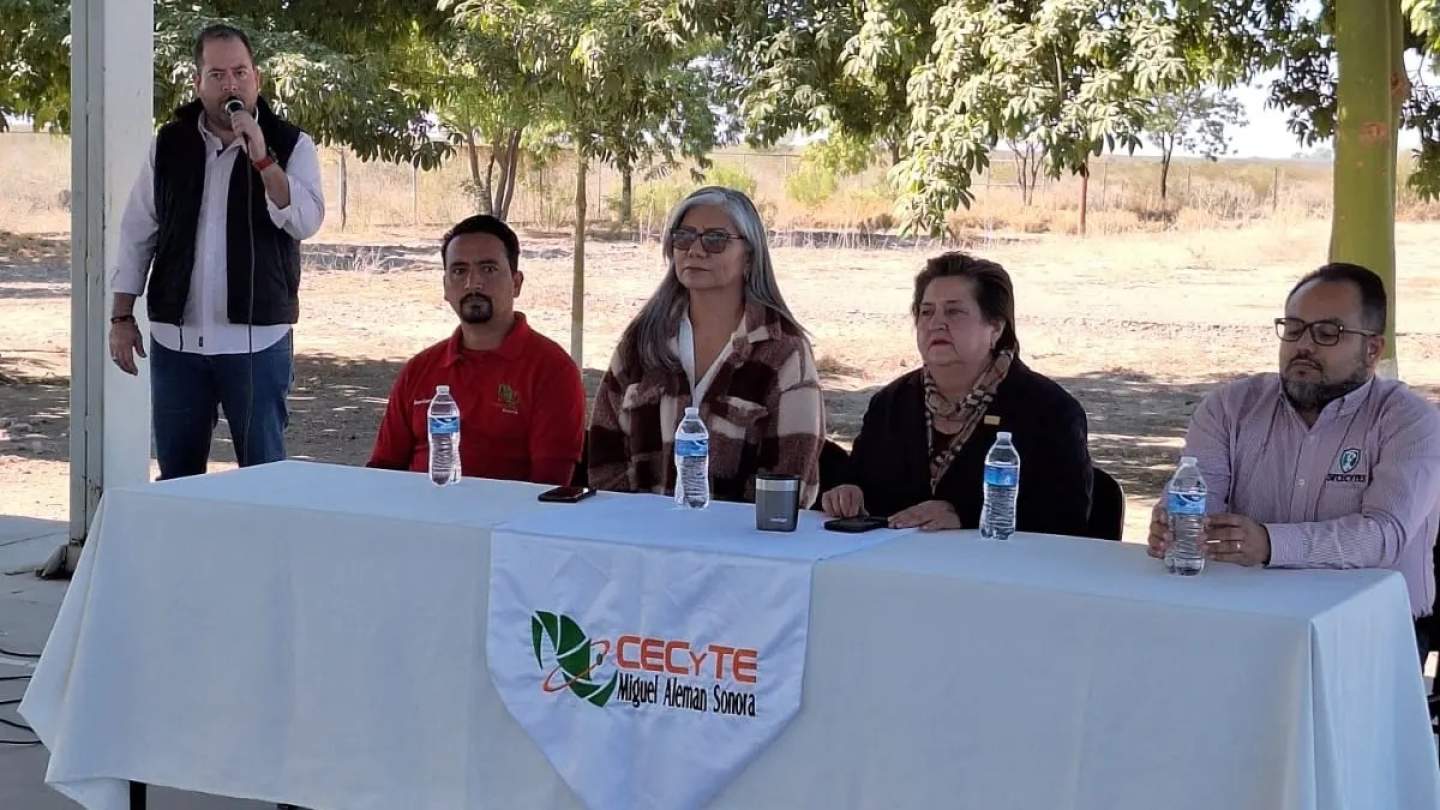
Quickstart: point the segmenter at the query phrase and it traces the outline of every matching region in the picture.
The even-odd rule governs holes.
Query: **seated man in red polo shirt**
[[[428,470],[427,410],[437,385],[448,385],[461,410],[461,475],[568,485],[582,452],[586,399],[577,366],[559,345],[529,328],[523,313],[514,311],[514,300],[520,293],[525,276],[518,270],[519,244],[516,234],[503,221],[484,215],[467,218],[443,236],[444,296],[461,320],[453,336],[424,350],[405,365],[393,386],[368,467],[420,471]]]

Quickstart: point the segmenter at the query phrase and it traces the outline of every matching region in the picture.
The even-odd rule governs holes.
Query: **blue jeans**
[[[219,408],[223,408],[240,466],[251,466],[285,459],[284,431],[288,423],[287,397],[293,382],[293,335],[287,334],[280,342],[253,354],[203,355],[173,351],[151,339],[151,373],[153,430],[161,480],[206,473],[213,431],[218,421]]]

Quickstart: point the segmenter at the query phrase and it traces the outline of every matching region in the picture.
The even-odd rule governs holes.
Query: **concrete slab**
[[[32,572],[60,545],[68,541],[68,529],[64,522],[0,516],[0,649],[14,653],[39,653],[48,637],[69,582],[61,580],[41,580]],[[7,810],[73,810],[80,806],[43,784],[49,755],[43,747],[0,746],[0,808]],[[275,807],[264,803],[209,796],[156,787],[149,792],[149,810],[254,810]],[[32,674],[34,660],[0,653],[0,678]],[[22,698],[26,681],[0,681],[0,701]],[[32,734],[0,724],[0,740],[33,740]],[[0,719],[23,723],[12,704],[0,706]],[[24,568],[25,573],[7,574],[2,573]]]
[[[23,540],[53,534],[65,534],[68,530],[67,524],[61,521],[39,519],[30,517],[0,516],[0,545],[19,540]]]

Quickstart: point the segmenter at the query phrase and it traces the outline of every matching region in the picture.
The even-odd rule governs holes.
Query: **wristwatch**
[[[132,314],[125,315],[111,316],[110,320],[111,325],[123,322],[135,322],[137,318]]]

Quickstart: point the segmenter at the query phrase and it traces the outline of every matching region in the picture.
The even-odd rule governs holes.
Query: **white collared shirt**
[[[697,382],[696,371],[696,355],[693,324],[688,316],[688,306],[681,316],[675,348],[691,387],[691,402],[693,406],[699,407],[704,398],[718,371],[733,352],[736,338],[746,335],[746,324],[743,315],[731,340],[726,342],[712,364]]]
[[[163,323],[151,323],[152,338],[168,349],[206,355],[233,354],[263,351],[284,338],[292,330],[289,324],[253,326],[232,323],[228,318],[227,247],[226,221],[231,173],[237,159],[245,159],[238,136],[228,147],[209,131],[201,114],[197,125],[206,145],[205,182],[196,234],[195,262],[189,293],[183,312],[183,326]],[[118,260],[110,276],[113,292],[142,295],[156,249],[159,227],[154,194],[155,139],[132,191],[121,221]],[[272,223],[299,241],[313,236],[322,226],[325,214],[318,154],[313,140],[302,132],[286,168],[291,196],[290,206],[278,209],[257,178],[254,193],[266,195],[266,207]]]

